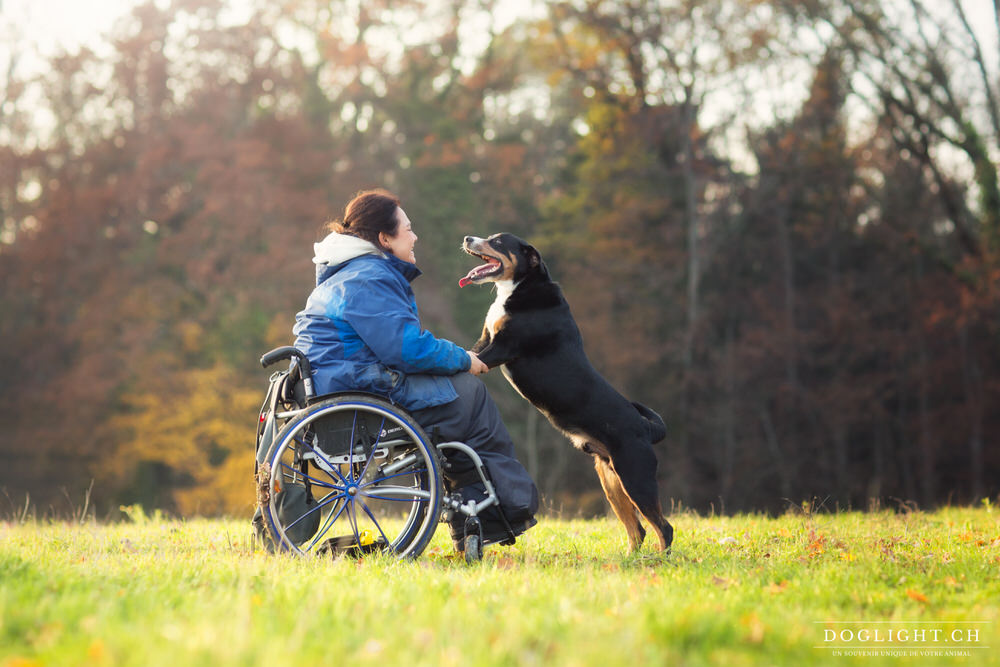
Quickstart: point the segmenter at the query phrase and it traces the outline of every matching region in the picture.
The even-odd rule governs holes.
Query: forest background
[[[7,22],[0,54],[0,248],[0,503],[64,515],[86,502],[102,516],[127,503],[186,515],[250,514],[254,425],[268,376],[256,363],[262,351],[291,341],[290,326],[313,284],[312,244],[355,191],[377,185],[397,191],[420,238],[416,251],[424,274],[415,285],[425,327],[466,347],[475,342],[492,293],[455,284],[472,264],[458,249],[462,236],[511,231],[535,243],[567,294],[595,366],[627,395],[661,412],[670,432],[658,449],[664,502],[700,510],[777,510],[804,500],[826,508],[973,502],[1000,492],[1000,301],[1000,143],[1000,7],[985,0],[705,0],[526,2],[491,0],[163,0],[139,5],[112,28],[99,48],[83,46],[39,57]],[[494,372],[486,380],[550,508],[588,514],[605,511],[591,466]]]

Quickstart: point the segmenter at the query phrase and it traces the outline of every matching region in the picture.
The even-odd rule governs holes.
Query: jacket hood
[[[314,243],[314,256],[313,261],[316,266],[316,285],[323,282],[339,270],[342,265],[349,261],[366,255],[370,255],[386,261],[410,283],[422,273],[415,265],[397,258],[391,254],[382,252],[373,244],[363,239],[347,234],[340,234],[335,232],[330,234],[318,243]]]
[[[370,254],[380,257],[386,256],[375,245],[363,239],[351,235],[332,232],[321,241],[314,244],[314,264],[333,267],[360,256]]]

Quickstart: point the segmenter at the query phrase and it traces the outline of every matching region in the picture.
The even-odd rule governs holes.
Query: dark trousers
[[[483,383],[470,373],[460,373],[449,377],[459,397],[450,403],[414,411],[410,413],[430,436],[439,442],[456,441],[465,443],[477,452],[488,470],[505,515],[518,533],[534,523],[533,517],[539,507],[538,490],[526,470],[516,457],[513,443],[496,406]],[[455,478],[461,478],[473,467],[466,456],[449,457]]]

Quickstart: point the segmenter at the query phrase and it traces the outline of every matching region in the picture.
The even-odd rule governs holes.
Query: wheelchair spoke
[[[356,513],[356,499],[350,496],[347,500],[348,510],[347,508],[348,520],[354,533],[355,544],[360,545],[361,541],[360,530],[359,532]]]
[[[383,540],[387,546],[391,546],[392,542],[386,535],[378,521],[365,503],[359,498],[357,501],[361,506],[364,511],[378,530]]]
[[[338,498],[330,498],[333,496],[344,497],[344,490],[334,487],[334,490],[328,493],[322,497],[317,500],[318,503],[326,504],[328,500],[335,500]]]
[[[334,471],[344,485],[349,485],[351,480],[346,479],[340,471],[338,466],[330,462],[326,457],[325,453],[309,444],[297,438],[294,439],[310,451],[323,463],[328,467]]]
[[[331,511],[321,527],[312,541],[306,549],[308,551],[313,549],[319,540],[321,540],[333,525],[337,521],[349,504],[346,500],[346,495],[337,498],[344,498],[345,502],[341,505],[335,514],[331,509]]]
[[[368,470],[371,463],[374,459],[374,455],[378,447],[379,440],[381,439],[382,430],[385,424],[385,418],[383,415],[382,421],[377,432],[379,433],[371,447],[370,452],[366,461],[363,469],[358,477],[358,481],[363,480]]]
[[[342,491],[344,487],[329,483],[307,474],[296,468],[284,462],[280,462],[281,467],[292,472],[292,476],[286,473],[286,478],[290,476],[294,479],[296,477],[301,477],[308,480],[313,484],[320,487]]]
[[[285,526],[286,531],[289,528],[295,525],[307,516],[317,511],[321,511],[323,507],[340,498],[345,497],[345,494],[341,494],[330,499],[329,495],[322,501],[316,503],[316,505],[305,512],[295,520]]]
[[[358,415],[358,411],[355,409],[353,416],[349,446],[349,453],[353,459],[355,441],[355,437]],[[348,466],[349,476],[349,481],[352,482],[358,481],[354,477],[353,472],[354,468],[353,464]]]

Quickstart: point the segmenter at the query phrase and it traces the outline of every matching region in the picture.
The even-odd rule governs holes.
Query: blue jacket
[[[352,236],[333,233],[315,246],[316,286],[302,311],[298,313],[293,331],[296,336],[295,346],[306,354],[313,366],[316,394],[350,390],[368,391],[387,397],[409,411],[448,403],[458,397],[447,376],[470,369],[470,359],[463,348],[449,341],[437,338],[421,328],[415,298],[409,283],[421,274],[417,266],[380,252],[374,245]]]

